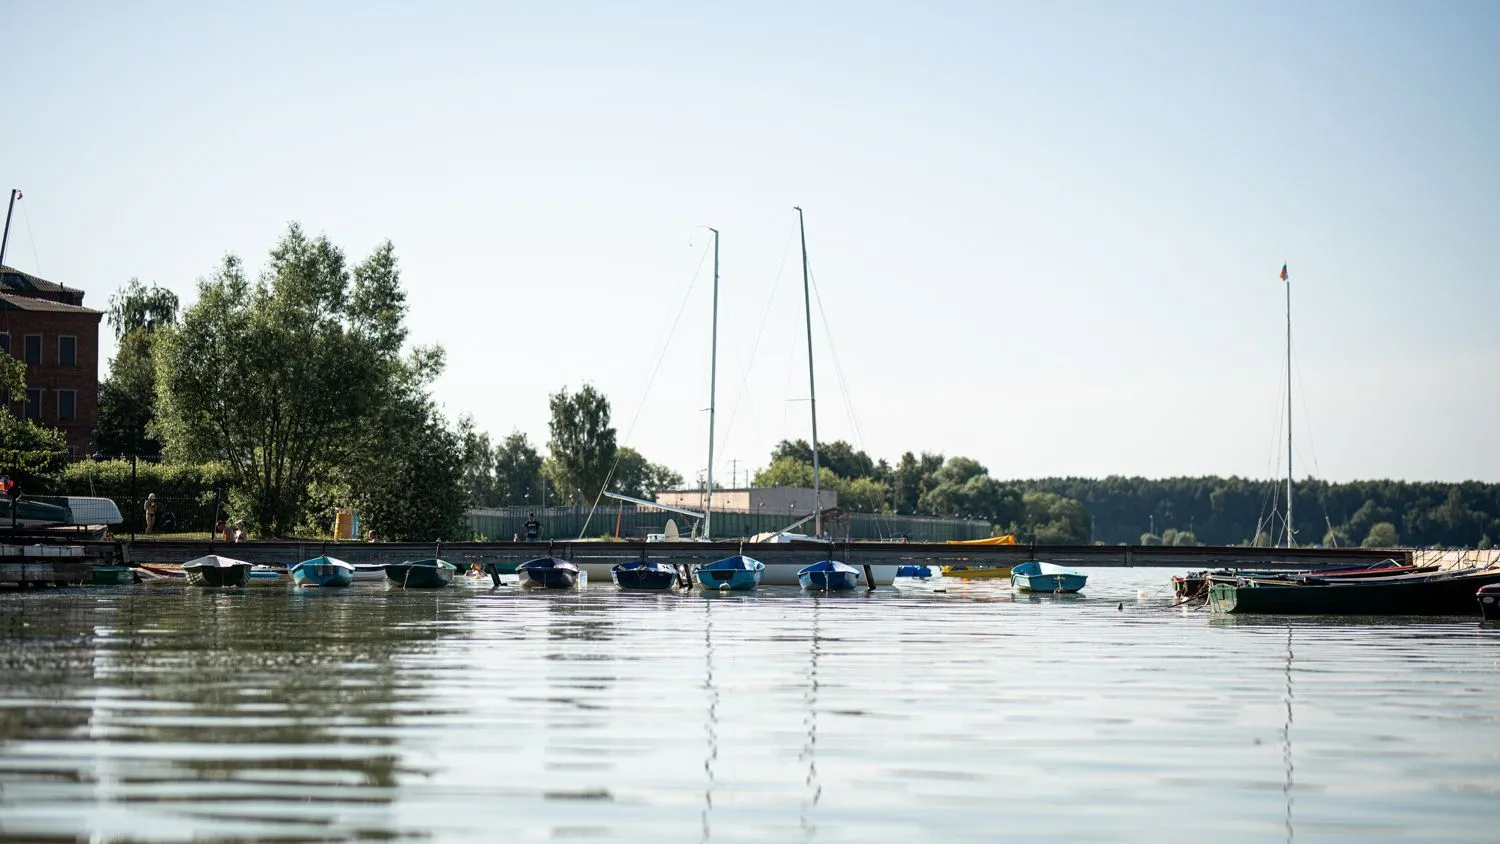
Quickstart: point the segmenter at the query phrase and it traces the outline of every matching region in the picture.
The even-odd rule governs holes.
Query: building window
[[[58,363],[62,366],[76,366],[77,337],[69,335],[59,336],[58,347]]]
[[[58,421],[67,420],[72,420],[76,418],[76,390],[66,389],[58,389],[57,394],[57,417]]]
[[[10,334],[7,332],[0,332],[0,353],[10,354],[11,346]]]
[[[27,393],[26,402],[24,410],[24,418],[28,419],[37,420],[41,420],[41,411],[43,392],[41,389],[33,388],[28,388]]]
[[[24,351],[23,360],[28,365],[40,365],[42,361],[42,335],[28,335],[24,337]]]

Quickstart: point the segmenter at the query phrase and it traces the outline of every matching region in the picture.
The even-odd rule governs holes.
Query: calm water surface
[[[1465,619],[1379,620],[1242,619],[1171,607],[1166,570],[1093,570],[1085,598],[1012,596],[1007,585],[964,585],[936,595],[891,590],[823,598],[779,587],[746,596],[620,594],[607,584],[561,595],[468,587],[405,593],[374,583],[328,592],[267,585],[219,592],[175,584],[0,594],[0,841],[310,840],[959,841],[1495,841],[1500,823],[1500,628]]]

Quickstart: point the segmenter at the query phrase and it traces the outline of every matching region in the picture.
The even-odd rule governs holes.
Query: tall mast
[[[20,191],[13,189],[11,191],[3,235],[0,235],[0,265],[3,265],[6,244],[8,243],[8,234],[15,202]]]
[[[814,537],[822,539],[821,519],[820,474],[818,451],[815,387],[813,364],[813,344],[810,308],[809,268],[806,245],[803,211],[800,207],[794,207],[799,216],[799,232],[801,241],[808,354],[812,441],[813,480],[815,497],[814,502]]]
[[[713,483],[715,409],[716,381],[717,313],[719,278],[719,230],[709,227],[714,235],[714,262],[711,361],[711,373],[709,419],[708,465],[706,475],[706,484],[707,488],[704,512],[704,539],[711,539],[711,526]]]
[[[1287,315],[1286,352],[1287,380],[1288,452],[1287,505],[1286,530],[1286,547],[1293,547],[1295,543],[1293,532],[1293,471],[1292,462],[1293,458],[1292,439],[1292,385],[1291,332],[1290,301],[1290,284],[1285,265],[1281,274],[1286,287]]]

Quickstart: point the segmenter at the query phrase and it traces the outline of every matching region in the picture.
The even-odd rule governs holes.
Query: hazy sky
[[[844,439],[893,462],[905,450],[974,456],[996,476],[1237,474],[1263,478],[1285,472],[1283,261],[1292,273],[1297,476],[1500,481],[1500,291],[1500,3],[770,3],[76,3],[0,0],[5,96],[0,102],[0,188],[23,188],[5,263],[84,290],[95,308],[132,275],[170,287],[192,302],[196,281],[232,251],[257,269],[289,220],[328,236],[356,261],[388,237],[400,254],[414,342],[443,344],[450,363],[435,392],[451,417],[468,414],[497,439],[516,429],[545,444],[548,393],[591,382],[610,398],[622,442],[692,478],[706,466],[710,284],[707,225],[723,231],[716,477],[764,465],[776,440],[809,436],[805,333],[793,205],[804,206],[813,275],[820,439]]]

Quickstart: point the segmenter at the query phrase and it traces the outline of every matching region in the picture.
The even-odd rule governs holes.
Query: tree
[[[617,452],[617,463],[611,485],[617,492],[639,498],[653,500],[658,492],[679,487],[684,483],[682,476],[664,465],[652,463],[631,447],[620,447]]]
[[[753,481],[754,487],[791,487],[813,489],[813,473],[810,461],[804,461],[792,456],[785,456],[773,461],[771,465],[756,472]],[[833,489],[840,479],[829,468],[820,466],[818,476],[820,488]]]
[[[175,293],[154,283],[149,287],[142,285],[138,278],[131,278],[124,287],[111,296],[106,317],[118,340],[133,331],[139,330],[149,335],[176,323],[179,301]]]
[[[856,449],[846,441],[838,440],[819,444],[819,467],[829,469],[842,478],[850,480],[863,477],[876,477],[877,465],[867,453]],[[772,462],[785,457],[795,458],[810,465],[812,461],[811,447],[807,441],[799,439],[794,441],[782,440],[773,451],[771,457]]]
[[[498,493],[498,486],[495,468],[497,450],[492,446],[488,435],[475,429],[472,417],[464,416],[459,421],[459,433],[463,442],[464,462],[463,474],[470,507],[496,507],[502,503]]]
[[[470,489],[466,475],[466,453],[462,423],[457,431],[448,427],[441,413],[423,392],[405,391],[382,410],[378,423],[356,454],[348,457],[339,472],[345,476],[350,500],[359,511],[363,521],[376,528],[384,538],[407,541],[467,538],[465,512],[470,503]]]
[[[891,474],[891,481],[894,512],[905,514],[915,514],[919,512],[919,501],[935,484],[932,477],[944,464],[943,454],[923,452],[919,459],[911,452],[905,452]]]
[[[1386,548],[1391,548],[1399,545],[1399,538],[1395,526],[1389,522],[1380,522],[1371,526],[1369,533],[1362,543],[1363,547]]]
[[[514,431],[494,449],[494,467],[496,483],[496,493],[500,503],[507,505],[519,505],[532,499],[541,501],[541,491],[543,459],[532,446],[524,433]]]
[[[1073,499],[1047,492],[1028,492],[1022,495],[1026,525],[1036,542],[1046,544],[1086,544],[1089,540],[1090,523],[1088,515],[1081,503]]]
[[[859,477],[852,479],[840,479],[835,487],[839,494],[839,504],[842,509],[870,513],[891,513],[889,488],[882,482],[874,477]]]
[[[932,487],[924,493],[918,503],[918,511],[928,515],[985,519],[996,525],[1017,524],[1024,518],[1024,504],[1019,490],[1003,485],[989,476],[986,468],[971,458],[954,457],[948,459],[931,477]]]
[[[591,385],[585,384],[577,393],[570,395],[566,387],[550,397],[551,412],[549,449],[556,464],[556,480],[560,482],[562,494],[569,500],[579,499],[591,501],[600,494],[614,465],[617,450],[615,429],[610,426],[610,406],[608,400]]]
[[[97,448],[107,455],[116,456],[135,454],[153,455],[161,453],[161,444],[152,433],[156,405],[154,335],[137,327],[122,336],[107,377],[100,385]]]
[[[66,438],[61,431],[36,424],[5,407],[0,409],[0,473],[8,474],[26,491],[34,489],[33,480],[61,469],[66,464],[67,450]],[[0,397],[8,397],[12,404],[26,396],[25,365],[19,358],[0,352]]]
[[[225,460],[235,480],[231,502],[262,534],[286,535],[298,521],[309,486],[355,449],[368,449],[377,423],[384,418],[416,424],[420,414],[392,405],[422,390],[443,367],[440,349],[418,349],[403,359],[405,305],[392,245],[387,241],[350,273],[342,252],[324,237],[311,239],[294,223],[270,254],[270,262],[258,282],[248,280],[239,257],[228,255],[213,275],[199,282],[199,298],[176,326],[157,328],[158,430],[168,455]]]

